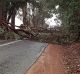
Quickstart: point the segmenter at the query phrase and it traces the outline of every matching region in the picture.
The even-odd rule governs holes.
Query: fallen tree
[[[7,21],[8,20],[0,19],[1,25],[1,26],[5,26],[8,31],[12,31],[20,36],[25,37],[31,38],[37,35],[32,31],[31,32],[31,28],[29,31],[22,29],[18,28],[20,29],[16,29],[11,26],[12,24]],[[19,32],[25,33],[25,36],[20,33]]]

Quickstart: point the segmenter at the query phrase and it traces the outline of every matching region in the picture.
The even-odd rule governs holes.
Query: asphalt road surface
[[[40,55],[42,51],[47,45],[48,44],[44,43],[35,42],[27,40],[22,40],[24,41],[18,41],[12,42],[5,44],[0,44],[0,74],[24,74],[27,69],[33,64]]]

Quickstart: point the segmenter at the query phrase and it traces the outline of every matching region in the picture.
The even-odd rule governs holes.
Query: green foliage
[[[18,9],[23,7],[24,6],[28,3],[30,3],[34,6],[33,7],[38,9],[38,12],[37,12],[39,16],[40,20],[42,18],[43,19],[51,17],[52,15],[51,16],[52,13],[59,14],[58,18],[62,21],[62,28],[64,29],[62,29],[66,34],[66,31],[69,35],[70,34],[69,36],[68,34],[68,38],[72,39],[73,37],[73,40],[79,40],[80,38],[80,1],[78,0],[5,0],[6,5],[8,12],[12,6],[15,6],[16,9],[18,10]],[[59,5],[59,8],[58,9],[54,8],[58,5]],[[67,37],[65,38],[63,39],[67,39]],[[74,37],[71,36],[75,35],[74,36]]]
[[[73,40],[79,40],[80,38],[80,1],[78,0],[54,0],[54,3],[52,4],[56,5],[54,6],[59,5],[59,7],[56,11],[55,13],[57,14],[58,12],[59,14],[58,18],[62,21],[63,31],[66,30],[66,32],[70,33],[68,34],[73,34],[74,35],[74,39],[72,36],[68,36],[71,38],[69,39],[73,38]]]
[[[0,35],[1,35],[6,31],[4,29],[0,27]]]

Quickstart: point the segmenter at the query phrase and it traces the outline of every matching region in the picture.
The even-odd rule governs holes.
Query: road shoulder
[[[26,73],[27,74],[64,74],[64,67],[62,59],[62,49],[60,45],[55,45],[49,44],[47,48],[45,50],[43,54],[42,52],[42,54],[38,60]]]

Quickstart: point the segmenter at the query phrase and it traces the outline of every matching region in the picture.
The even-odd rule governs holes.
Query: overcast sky
[[[46,22],[49,26],[49,28],[52,27],[56,26],[57,24],[55,20],[56,19],[57,19],[56,15],[54,14],[53,13],[53,17],[48,19],[46,19]]]

